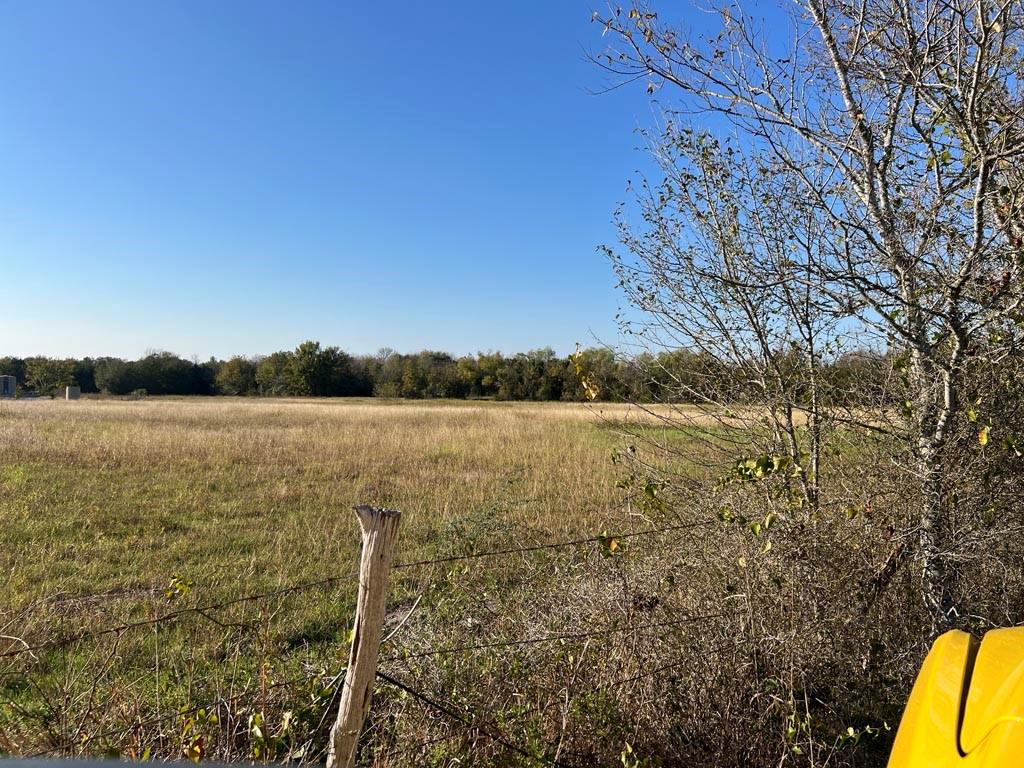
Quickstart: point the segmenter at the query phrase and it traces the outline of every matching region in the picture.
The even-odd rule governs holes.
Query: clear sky
[[[655,119],[642,85],[595,97],[604,77],[584,56],[584,48],[601,49],[600,27],[589,21],[594,2],[569,0],[504,3],[472,1],[429,3],[130,1],[0,2],[0,355],[138,356],[153,348],[189,356],[269,353],[311,338],[361,354],[386,346],[407,352],[429,347],[459,354],[490,349],[513,352],[550,345],[563,354],[579,343],[616,342],[614,276],[595,246],[615,240],[610,218],[632,172],[645,164],[634,129]]]

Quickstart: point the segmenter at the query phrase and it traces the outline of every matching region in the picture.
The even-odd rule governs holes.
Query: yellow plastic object
[[[948,632],[937,639],[922,666],[903,715],[887,768],[998,768],[1024,765],[1024,627],[989,631],[980,643],[970,635],[957,631]]]

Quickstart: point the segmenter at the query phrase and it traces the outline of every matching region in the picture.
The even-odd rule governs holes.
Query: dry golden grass
[[[199,744],[208,760],[321,760],[349,640],[359,548],[352,504],[368,502],[404,511],[398,558],[408,561],[587,537],[604,530],[644,532],[610,546],[594,542],[393,570],[382,669],[541,758],[520,762],[501,744],[385,684],[379,687],[364,738],[363,765],[544,765],[553,756],[569,765],[616,765],[635,752],[669,764],[778,765],[793,707],[806,690],[843,689],[815,713],[814,744],[832,744],[851,728],[893,719],[893,695],[877,703],[875,672],[861,663],[864,647],[906,647],[907,636],[854,616],[858,585],[878,570],[871,553],[885,553],[884,531],[865,515],[831,514],[812,522],[785,508],[771,526],[752,528],[776,502],[759,488],[717,483],[710,439],[731,440],[729,426],[694,408],[682,408],[685,420],[664,422],[668,410],[606,405],[350,400],[149,399],[0,403],[0,568],[10,577],[0,597],[0,752],[190,758]],[[680,473],[704,458],[707,472],[693,483],[661,485],[655,463]],[[326,577],[339,580],[281,595],[268,591]],[[54,639],[68,642],[12,657],[11,651]],[[81,638],[104,628],[145,620],[126,631]],[[246,594],[259,599],[208,608]],[[656,535],[647,529],[676,522]]]
[[[51,749],[76,732],[94,734],[245,690],[261,691],[266,681],[332,675],[344,658],[360,545],[351,505],[366,502],[403,511],[398,557],[406,561],[465,551],[466,546],[489,548],[561,540],[647,522],[629,520],[610,454],[621,439],[615,426],[640,417],[626,406],[353,400],[149,399],[0,402],[0,568],[8,577],[0,602],[0,651],[161,615],[184,606],[202,605],[327,577],[343,577],[330,587],[249,603],[145,631],[103,636],[56,650],[0,660],[0,734],[16,754]],[[446,567],[395,572],[391,602],[399,612],[417,598],[441,589],[419,621],[463,623],[476,610],[454,594],[531,599],[506,585],[525,578],[508,559],[446,576]],[[110,741],[110,748],[139,756],[146,747],[170,757],[182,755],[179,741],[150,727]],[[305,707],[302,691],[289,690],[246,707]],[[234,732],[221,732],[217,755],[237,757]],[[182,596],[163,595],[172,578],[190,586]],[[81,751],[95,755],[107,747],[91,740]],[[533,566],[531,582],[547,577]],[[102,688],[102,698],[85,695]]]
[[[0,489],[3,500],[0,566],[10,577],[7,605],[57,591],[81,592],[163,584],[174,574],[209,583],[231,581],[230,574],[252,570],[260,583],[275,583],[321,575],[352,561],[358,550],[352,504],[367,503],[398,508],[405,514],[400,557],[421,556],[449,522],[489,507],[540,536],[560,537],[605,524],[617,515],[610,451],[617,438],[607,424],[637,417],[636,408],[603,405],[336,400],[160,399],[130,402],[113,400],[10,402],[0,404]]]

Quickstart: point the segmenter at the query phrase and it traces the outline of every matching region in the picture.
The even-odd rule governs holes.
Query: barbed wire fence
[[[144,715],[140,712],[123,724],[87,732],[80,723],[72,734],[50,725],[28,750],[0,725],[0,751],[26,757],[125,754],[141,759],[160,752],[162,756],[201,759],[209,754],[221,757],[239,754],[223,748],[216,753],[204,741],[212,729],[250,744],[245,758],[319,761],[327,754],[327,731],[338,703],[346,668],[341,661],[333,666],[307,663],[299,674],[276,680],[266,678],[248,681],[243,690]],[[414,759],[429,747],[459,738],[469,743],[485,742],[532,765],[578,765],[557,746],[507,734],[491,714],[473,710],[472,703],[434,690],[411,669],[412,663],[451,657],[590,642],[621,636],[642,637],[644,642],[656,647],[660,631],[734,618],[731,612],[695,613],[683,610],[669,617],[640,622],[630,612],[616,619],[603,618],[595,625],[528,636],[499,636],[475,642],[399,646],[401,631],[418,607],[422,608],[422,591],[410,610],[404,612],[380,645],[386,650],[373,673],[380,684],[448,723],[446,732],[396,748],[410,750]],[[351,572],[215,601],[155,612],[149,617],[117,622],[101,627],[33,640],[13,634],[0,634],[0,661],[13,666],[0,669],[0,679],[18,677],[17,690],[33,686],[32,667],[46,668],[46,659],[97,641],[111,639],[115,647],[124,638],[147,629],[156,634],[192,620],[241,634],[259,632],[266,619],[236,621],[222,614],[240,606],[258,606],[307,593],[357,585],[358,574]],[[623,554],[625,541],[699,530],[717,521],[695,521],[560,540],[469,551],[394,563],[390,569],[397,574],[506,558],[574,550],[612,562]],[[292,706],[287,711],[294,716],[296,699],[307,699],[307,728],[292,740],[271,732],[260,706],[275,694]],[[606,692],[693,662],[698,656],[726,653],[742,646],[740,637],[733,643],[692,650],[683,658],[601,681],[598,690]],[[6,707],[28,721],[29,713],[7,693]],[[87,603],[111,594],[73,595],[73,599]],[[373,737],[373,715],[365,737]],[[153,587],[144,592],[151,596],[161,591]]]

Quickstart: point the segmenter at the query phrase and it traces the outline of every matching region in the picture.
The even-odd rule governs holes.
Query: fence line
[[[556,768],[568,768],[567,764],[546,756],[532,753],[511,741],[500,733],[486,729],[448,706],[384,672],[377,669],[377,677],[415,698],[435,710],[458,722],[468,729],[479,732],[504,747],[530,759],[539,761]],[[607,683],[593,690],[600,690],[618,686],[658,674],[664,671],[693,663],[694,658],[699,658],[738,648],[742,645],[742,640],[734,643],[717,646],[692,655],[683,660],[660,666],[636,675]],[[701,617],[689,617],[693,620],[738,615],[732,612]],[[664,625],[664,623],[643,625],[649,627]],[[584,637],[592,633],[580,633],[577,637]]]
[[[715,519],[690,523],[682,524],[618,534],[602,534],[578,539],[556,542],[462,554],[415,561],[395,563],[392,568],[397,569],[446,563],[503,555],[524,553],[611,541],[675,531],[700,528],[716,524]]]
[[[354,574],[301,583],[261,593],[256,593],[215,603],[172,611],[156,617],[130,622],[34,644],[25,644],[20,648],[0,652],[0,659],[14,657],[41,650],[57,649],[111,634],[118,634],[136,629],[175,621],[186,616],[197,615],[221,626],[245,626],[237,624],[223,623],[207,613],[240,604],[277,597],[352,580]],[[601,534],[584,538],[441,557],[392,564],[392,569],[397,569],[431,565],[505,555],[525,553],[619,540],[676,531],[694,529],[713,525],[717,521],[709,520],[617,534]],[[110,593],[98,593],[76,599],[86,599]]]
[[[514,743],[499,733],[483,727],[457,712],[450,707],[437,701],[384,672],[377,670],[376,674],[378,678],[406,693],[435,710],[460,723],[468,729],[479,732],[493,741],[514,752],[529,759],[540,761],[557,768],[569,768],[564,764],[542,755],[537,755]]]
[[[214,711],[219,708],[247,698],[253,698],[268,691],[307,683],[311,677],[306,675],[288,680],[276,682],[259,689],[244,691],[228,697],[220,697],[211,702],[158,715],[134,722],[129,725],[92,735],[85,739],[68,740],[25,756],[30,759],[68,750],[84,748],[97,741],[126,735],[137,729],[149,727],[194,714],[204,709]],[[499,733],[489,730],[418,690],[382,671],[376,670],[377,677],[466,727],[484,735],[493,741],[523,756],[557,766],[564,765],[542,755],[536,755],[510,741]],[[661,666],[639,674],[607,683],[601,688],[614,687],[655,675],[667,670],[692,663],[693,659],[738,648],[743,643],[737,642],[707,649],[684,660]],[[736,614],[717,614],[704,617],[688,617],[690,621]],[[665,623],[654,623],[635,628],[652,628]],[[578,637],[590,636],[594,633],[578,633]],[[335,681],[341,678],[337,675]]]
[[[356,577],[350,573],[252,594],[208,604],[171,610],[160,615],[54,639],[30,645],[20,638],[9,638],[25,646],[0,653],[0,660],[44,650],[62,648],[99,637],[122,634],[139,628],[156,627],[191,616],[197,616],[223,627],[251,627],[260,622],[238,623],[224,622],[212,613],[237,605],[276,598],[351,581]],[[395,662],[474,651],[527,646],[676,626],[738,615],[732,611],[704,615],[689,615],[641,624],[610,622],[604,627],[588,630],[551,634],[529,639],[504,638],[482,643],[430,648],[414,653],[400,653],[382,657],[383,661]],[[599,544],[605,554],[616,549],[615,544],[626,539],[709,527],[717,523],[714,519],[613,534],[604,533],[575,539],[511,547],[396,563],[391,568],[402,569]],[[309,681],[313,677],[308,674],[302,677],[243,692],[205,704],[138,720],[127,726],[67,741],[30,755],[34,757],[71,750],[80,752],[95,742],[121,737],[171,720],[222,707],[231,715],[230,705],[268,691]],[[480,725],[473,716],[460,713],[452,704],[443,702],[376,668],[377,658],[375,650],[369,663],[370,692],[374,677],[398,689],[470,730],[521,756],[556,767],[566,765],[544,754],[536,754],[519,745],[497,730]],[[692,662],[694,658],[738,647],[739,643],[727,647],[711,648],[678,662],[601,686],[614,687]],[[328,766],[334,761],[337,724],[328,745]],[[341,733],[357,737],[363,720],[359,716],[357,728],[346,727]],[[368,556],[368,540],[364,529],[363,565],[374,558]],[[368,582],[379,585],[386,582],[386,564],[383,579],[366,577]],[[322,726],[335,704],[336,694],[328,703]],[[357,606],[356,631],[362,627],[360,610]],[[360,575],[361,593],[368,588]],[[369,694],[360,699],[369,707]],[[355,665],[351,663],[347,671],[351,674]],[[381,643],[377,640],[372,643],[376,649]],[[379,619],[383,623],[383,607]],[[358,645],[353,643],[352,654]]]
[[[381,658],[381,661],[407,661],[426,657],[482,650],[494,650],[509,647],[524,646],[564,640],[589,638],[625,632],[676,626],[693,622],[740,615],[735,612],[723,612],[698,616],[688,616],[677,619],[634,625],[610,626],[595,630],[562,634],[550,635],[539,638],[520,640],[505,640],[476,644],[428,649],[424,651],[410,654],[395,654]]]
[[[656,675],[662,672],[692,663],[694,659],[713,655],[724,651],[733,650],[742,646],[744,641],[737,641],[696,652],[685,659],[658,667],[627,678],[618,679],[602,685],[600,689],[615,687]]]
[[[154,716],[148,719],[136,721],[129,725],[92,735],[85,739],[69,740],[28,755],[28,759],[38,758],[56,752],[62,752],[70,749],[86,747],[94,742],[113,737],[125,735],[137,729],[158,725],[177,718],[195,714],[202,710],[213,710],[222,706],[272,690],[285,687],[291,687],[309,681],[309,675],[299,678],[270,684],[260,689],[246,691],[227,697],[219,698],[215,701]]]
[[[353,574],[331,577],[311,582],[306,582],[261,593],[255,593],[219,602],[193,607],[177,609],[152,618],[128,622],[87,632],[82,632],[62,638],[45,641],[34,645],[26,644],[20,648],[0,653],[0,659],[18,656],[36,651],[61,648],[81,642],[112,634],[119,634],[136,629],[176,621],[184,616],[197,615],[224,627],[245,625],[222,622],[207,614],[213,611],[220,610],[240,604],[277,597],[352,580]]]

